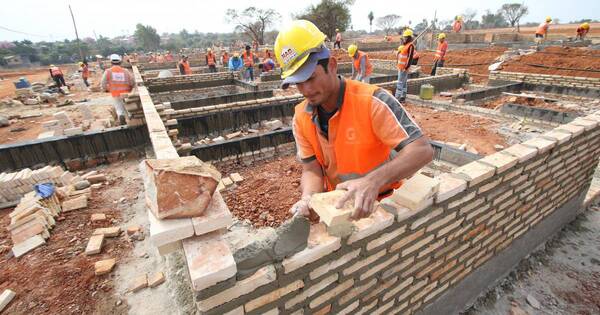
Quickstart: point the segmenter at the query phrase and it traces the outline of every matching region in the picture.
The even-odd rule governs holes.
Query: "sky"
[[[275,27],[291,21],[291,15],[301,11],[311,4],[316,4],[321,0],[287,1],[260,0],[248,1],[219,1],[179,0],[175,1],[153,0],[106,1],[74,0],[4,0],[0,12],[0,41],[9,41],[27,39],[34,41],[52,41],[75,38],[68,6],[71,5],[76,21],[80,38],[99,36],[113,37],[132,34],[137,23],[153,26],[159,32],[177,33],[184,28],[190,32],[232,32],[234,27],[224,20],[225,12],[228,8],[242,9],[251,5],[261,8],[273,8],[281,14],[282,18]],[[424,1],[356,0],[351,9],[353,30],[369,30],[368,12],[373,10],[375,18],[389,14],[396,14],[402,17],[401,24],[405,25],[412,21],[413,26],[424,18],[431,19],[436,11],[439,20],[448,20],[468,9],[476,10],[479,18],[488,9],[495,11],[504,3],[510,1],[482,0],[430,0]],[[580,0],[572,3],[562,0],[524,0],[531,12],[522,20],[526,22],[540,22],[547,16],[558,18],[563,22],[585,18],[600,19],[600,0]],[[118,8],[112,11],[110,7],[112,3],[118,4]],[[389,4],[396,4],[395,8]]]

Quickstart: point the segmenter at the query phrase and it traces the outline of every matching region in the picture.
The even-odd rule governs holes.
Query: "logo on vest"
[[[346,139],[348,143],[352,143],[356,142],[357,138],[356,130],[353,128],[351,127],[346,130]]]
[[[297,56],[297,55],[296,51],[292,48],[287,46],[283,48],[281,54],[281,58],[283,61],[284,65],[289,65],[289,63],[293,61]]]

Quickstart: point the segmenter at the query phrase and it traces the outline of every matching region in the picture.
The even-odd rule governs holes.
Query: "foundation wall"
[[[168,77],[169,78],[149,78],[144,81],[145,85],[151,93],[172,91],[175,90],[192,89],[216,86],[226,84],[231,84],[234,80],[234,76],[232,72],[220,72],[216,73],[212,73],[191,75]]]
[[[496,71],[491,71],[489,77],[490,81],[494,80],[505,81],[517,81],[532,84],[541,85],[556,86],[575,87],[579,88],[600,89],[600,78],[579,77],[563,76],[556,75],[534,74],[512,72]]]
[[[448,74],[425,77],[421,78],[410,79],[406,82],[408,82],[408,94],[419,94],[421,86],[425,84],[429,84],[434,86],[436,92],[444,91],[459,88],[468,82],[468,76],[464,74],[457,74]],[[375,84],[381,87],[388,89],[394,93],[397,85],[397,80],[390,82]]]
[[[311,226],[307,248],[292,256],[261,268],[248,278],[238,281],[234,278],[203,290],[196,292],[197,305],[202,314],[262,314],[266,313],[281,314],[325,313],[340,314],[370,314],[413,313],[431,309],[441,295],[479,294],[504,274],[488,272],[488,279],[465,291],[456,292],[465,277],[490,269],[496,258],[511,252],[513,259],[526,255],[529,251],[510,251],[516,247],[522,248],[522,239],[533,235],[540,227],[555,221],[553,213],[563,213],[569,209],[575,211],[581,207],[581,197],[588,189],[600,155],[600,114],[596,113],[558,127],[538,137],[460,167],[453,172],[436,178],[440,184],[436,192],[425,197],[409,209],[395,203],[402,187],[382,203],[370,218],[355,223],[357,229],[348,237],[341,238],[328,235],[322,223]],[[466,305],[454,305],[455,310]]]

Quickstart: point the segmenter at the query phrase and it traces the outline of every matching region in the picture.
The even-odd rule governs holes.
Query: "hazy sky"
[[[190,0],[162,1],[152,0],[140,1],[132,0],[126,1],[52,0],[3,0],[0,16],[0,41],[20,40],[26,38],[34,41],[71,39],[75,37],[68,9],[70,3],[74,12],[80,37],[94,37],[94,34],[111,37],[132,33],[136,23],[150,24],[160,32],[178,32],[184,28],[191,32],[195,30],[202,32],[229,32],[234,29],[224,21],[224,12],[231,7],[242,9],[251,4],[261,8],[272,8],[278,11],[283,17],[279,24],[289,21],[291,14],[299,12],[310,4],[318,3],[320,0],[298,1],[281,1],[265,0],[243,1],[197,1]],[[353,29],[368,29],[368,12],[372,10],[376,18],[388,14],[396,14],[402,16],[402,25],[412,21],[413,26],[424,18],[432,19],[435,9],[440,20],[449,19],[467,9],[477,10],[478,17],[488,9],[495,11],[508,0],[491,1],[471,0],[428,0],[424,1],[356,0],[351,9]],[[530,14],[525,17],[524,21],[540,21],[548,15],[559,19],[563,22],[585,18],[600,19],[600,0],[581,0],[575,1],[553,0],[527,0],[523,2],[530,8]],[[5,28],[27,33],[33,35],[28,35],[7,31]],[[120,6],[113,11],[109,8],[113,2]]]

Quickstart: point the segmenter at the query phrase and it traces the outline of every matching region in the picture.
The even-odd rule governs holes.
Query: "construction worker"
[[[174,58],[171,52],[169,51],[168,50],[165,56],[165,61],[169,62],[173,62],[174,60]]]
[[[275,64],[272,58],[265,58],[261,64],[260,63],[259,67],[261,70],[261,72],[267,72],[271,71],[275,68]]]
[[[455,20],[452,25],[452,28],[455,33],[457,33],[461,32],[463,25],[463,20],[461,15],[455,17]]]
[[[444,67],[445,57],[448,48],[448,44],[446,40],[445,41],[446,37],[445,33],[440,33],[438,36],[438,44],[434,59],[432,68],[431,73],[432,76],[436,75],[437,68],[440,67]]]
[[[362,82],[370,83],[370,77],[372,73],[373,68],[371,63],[367,54],[361,51],[359,51],[357,45],[353,44],[348,47],[348,54],[353,60],[352,74],[351,79],[353,80],[355,79]]]
[[[244,66],[244,77],[245,79],[250,81],[254,81],[254,74],[253,70],[254,66],[254,56],[249,45],[247,45],[246,44],[244,53],[242,54],[242,58]]]
[[[64,76],[61,69],[53,64],[51,64],[49,68],[49,70],[51,77],[54,81],[60,93],[64,94],[63,90],[60,88],[63,86],[67,86],[66,82],[65,81]]]
[[[227,51],[224,49],[222,49],[222,53],[221,60],[223,66],[227,68],[228,66],[229,60],[230,58]]]
[[[128,71],[121,67],[121,56],[113,53],[110,57],[112,66],[104,72],[101,85],[103,90],[111,93],[113,100],[113,105],[117,115],[120,124],[122,125],[126,124],[125,117],[125,109],[121,94],[130,92],[134,86],[133,76]]]
[[[89,68],[86,60],[83,62],[79,62],[79,63],[81,74],[82,79],[86,87],[89,88],[88,77],[89,79]]]
[[[182,57],[178,64],[178,67],[181,75],[188,75],[192,74],[192,72],[188,59],[187,55],[182,55]]]
[[[267,48],[265,50],[265,58],[268,59],[272,59],[274,57],[271,51]]]
[[[206,58],[206,62],[208,66],[209,70],[210,73],[214,73],[217,72],[216,65],[217,59],[211,48],[208,48],[207,51]]]
[[[410,29],[406,29],[403,33],[403,42],[404,44],[401,51],[397,56],[398,79],[397,84],[395,95],[399,102],[404,102],[407,94],[407,89],[408,71],[413,61],[415,50],[413,39],[413,31]]]
[[[341,33],[339,29],[336,29],[336,36],[334,44],[334,49],[335,49],[337,45],[337,49],[341,49],[342,34]]]
[[[339,209],[346,201],[354,200],[353,220],[368,217],[373,210],[375,201],[384,198],[401,185],[402,180],[411,176],[432,160],[433,150],[427,138],[398,101],[384,89],[357,81],[347,80],[337,75],[338,63],[324,43],[326,36],[311,21],[297,20],[281,30],[275,42],[275,55],[282,68],[283,90],[293,83],[306,99],[296,106],[293,118],[293,133],[297,147],[298,157],[302,164],[302,174],[301,178],[302,198],[289,209],[296,215],[310,215],[309,201],[312,194],[336,189],[346,191],[336,205]]]
[[[239,53],[234,53],[233,57],[229,59],[228,67],[230,71],[238,71],[242,69],[244,65],[244,64],[241,58],[240,57]]]
[[[590,24],[587,22],[583,23],[576,29],[577,34],[576,39],[577,40],[584,40],[586,36],[590,29]]]
[[[536,31],[535,35],[535,39],[537,43],[539,43],[547,37],[547,35],[548,29],[552,21],[552,18],[548,16],[547,18],[546,16],[545,22],[541,23]]]

